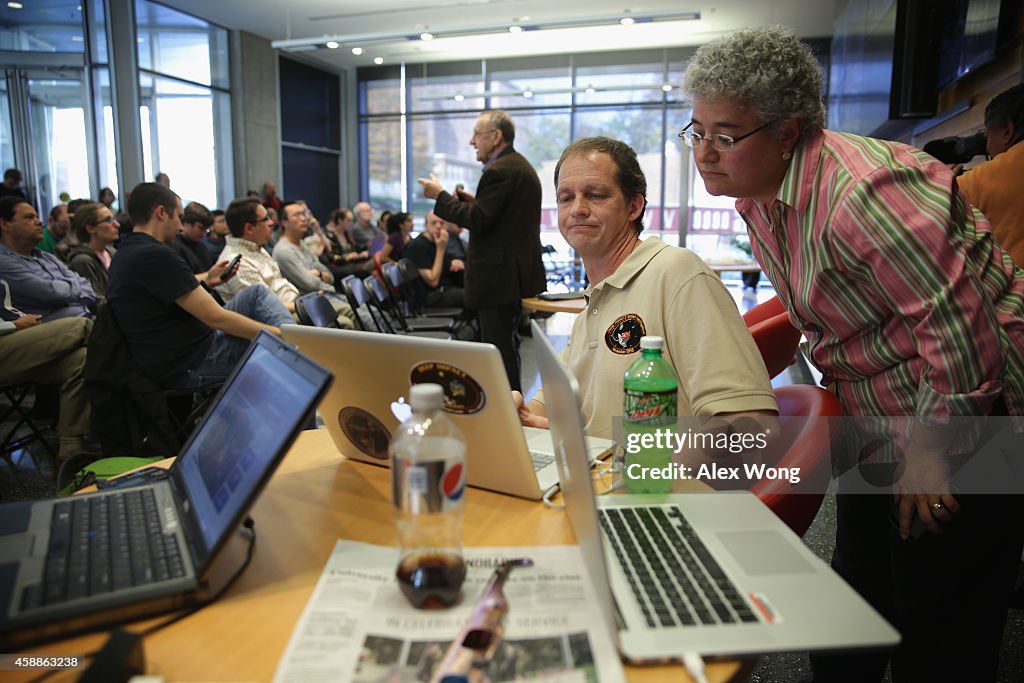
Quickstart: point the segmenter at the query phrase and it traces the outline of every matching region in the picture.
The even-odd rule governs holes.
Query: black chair
[[[321,327],[338,328],[337,315],[329,299],[318,292],[311,292],[297,298],[294,302],[296,316],[300,324]]]
[[[457,322],[451,317],[439,316],[415,316],[411,314],[411,308],[408,303],[400,294],[401,289],[389,285],[375,277],[373,284],[364,279],[367,288],[385,310],[393,314],[399,324],[400,329],[407,331],[431,331],[444,330],[452,332]],[[394,272],[397,268],[390,268],[389,272]],[[394,266],[394,264],[383,264],[389,266]]]
[[[460,308],[450,307],[424,308],[417,299],[413,284],[418,280],[422,280],[419,267],[407,258],[403,258],[396,263],[384,263],[384,278],[391,287],[401,298],[409,308],[410,315],[433,317],[461,317],[464,311]]]
[[[344,277],[340,282],[342,290],[355,314],[363,330],[372,332],[389,333],[385,322],[379,319],[369,305],[369,296],[363,283],[355,274]]]
[[[162,387],[147,375],[130,354],[126,339],[108,302],[99,307],[89,342],[84,371],[86,396],[91,406],[90,435],[101,444],[104,456],[152,456],[169,457],[175,455],[189,436],[220,387],[219,383],[197,388],[177,389]]]
[[[44,433],[45,428],[36,424],[31,415],[31,409],[24,404],[32,394],[35,386],[29,382],[0,387],[0,394],[8,404],[0,415],[0,424],[4,424],[13,419],[13,424],[4,432],[2,441],[0,441],[0,456],[14,469],[12,454],[16,451],[35,441],[40,441],[55,459],[57,455]],[[18,435],[23,429],[27,430],[27,434]]]
[[[432,329],[411,329],[402,318],[400,310],[396,307],[388,307],[382,297],[386,297],[386,288],[380,280],[371,275],[363,279],[363,284],[367,294],[367,303],[371,311],[376,311],[378,316],[383,322],[384,329],[387,333],[438,339],[451,339],[451,334],[445,328],[444,320],[439,318],[442,322],[440,329],[436,327]]]

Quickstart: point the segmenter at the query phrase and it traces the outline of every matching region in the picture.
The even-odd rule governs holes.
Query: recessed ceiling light
[[[518,25],[511,25],[508,29],[509,32],[514,34],[519,33],[523,31],[522,27]]]
[[[22,9],[23,7],[23,3],[11,1],[7,3],[7,6],[12,9]]]
[[[326,42],[326,47],[330,49],[335,49],[339,48],[340,44],[336,41],[330,41]]]
[[[374,60],[373,60],[375,64],[380,65],[384,63],[384,58],[382,57],[375,57]]]
[[[454,96],[454,100],[457,102],[461,102],[464,101],[464,97],[461,93]]]
[[[424,41],[429,41],[434,39],[434,35],[428,32],[424,32],[420,34],[420,39]]]
[[[665,92],[670,92],[673,88],[674,87],[670,84],[664,84],[661,89]]]
[[[526,89],[528,90],[524,90],[522,94],[524,98],[532,98],[534,94],[532,90]]]
[[[596,89],[592,86],[588,86],[586,89],[586,94],[592,95],[596,93]]]
[[[353,55],[358,55],[356,56],[363,54],[363,48],[359,47],[353,47],[351,51]]]
[[[635,20],[631,17],[624,17],[620,19],[620,24],[626,26],[631,25],[635,23]]]

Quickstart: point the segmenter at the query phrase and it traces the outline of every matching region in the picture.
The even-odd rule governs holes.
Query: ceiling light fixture
[[[663,85],[662,84],[661,89],[665,92],[670,92],[673,88],[674,87],[670,84],[667,83]]]
[[[326,43],[326,47],[330,49],[335,49],[339,48],[340,44],[336,41],[327,41]]]
[[[511,25],[508,29],[509,32],[515,34],[521,33],[523,30],[522,26],[516,25]]]
[[[375,57],[373,61],[374,61],[374,64],[379,65],[383,64],[384,62],[384,58],[382,57]]]
[[[663,91],[667,85],[670,90],[681,86],[669,84],[657,84],[655,85],[610,85],[597,88],[591,85],[584,87],[546,88],[536,90],[532,89],[516,90],[491,90],[472,94],[472,98],[498,98],[531,97],[539,95],[552,95],[585,93],[591,95],[595,94],[599,91],[604,92],[627,91]],[[451,95],[425,95],[416,98],[420,101],[441,101],[454,99]]]
[[[7,6],[12,9],[22,9],[23,7],[23,3],[11,1],[7,3]]]
[[[461,93],[454,95],[454,100],[457,102],[461,102],[465,99],[463,95]]]
[[[627,17],[620,18],[619,22],[621,25],[626,26],[633,25],[636,21],[631,17]]]
[[[445,28],[436,26],[419,34],[410,34],[406,32],[372,32],[356,34],[342,34],[271,41],[272,48],[287,51],[299,51],[322,48],[329,41],[345,44],[359,44],[364,46],[402,41],[425,41],[456,37],[506,34],[513,30],[507,21],[503,23],[493,23]],[[642,16],[623,16],[621,12],[613,15],[602,15],[531,20],[527,17],[517,17],[515,25],[524,31],[590,28],[601,26],[611,26],[621,23],[643,23],[687,21],[695,21],[701,18],[700,11],[666,11],[646,13]]]
[[[352,54],[358,56],[362,54],[363,54],[363,48],[361,47],[353,47],[351,50]]]

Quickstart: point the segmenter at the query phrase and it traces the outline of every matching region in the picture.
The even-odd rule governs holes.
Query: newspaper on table
[[[492,683],[527,679],[556,682],[614,683],[626,680],[616,648],[596,602],[594,590],[577,546],[550,546],[465,548],[467,573],[460,605],[444,610],[416,610],[403,597],[394,574],[398,559],[398,549],[339,539],[295,630],[275,673],[275,683],[317,683],[335,681],[407,683],[426,682],[468,616],[494,569],[505,559],[531,557],[535,566],[513,570],[503,589],[510,607],[506,618],[504,639],[484,674]]]

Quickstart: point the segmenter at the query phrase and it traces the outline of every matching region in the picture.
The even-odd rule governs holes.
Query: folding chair
[[[11,454],[35,441],[40,441],[53,457],[57,455],[52,446],[43,433],[45,428],[39,427],[32,418],[30,408],[25,406],[25,402],[33,392],[34,385],[28,382],[0,387],[0,394],[9,404],[0,415],[0,424],[4,424],[13,419],[13,425],[4,433],[2,442],[0,442],[0,455],[13,469],[14,465]],[[18,437],[18,433],[24,427],[29,433]]]
[[[457,325],[456,320],[452,316],[426,315],[413,312],[413,304],[404,297],[402,286],[403,280],[400,270],[394,263],[384,264],[385,268],[386,278],[380,287],[375,287],[373,291],[389,310],[395,310],[405,330],[446,330],[452,333]]]
[[[377,310],[389,333],[441,339],[451,339],[451,335],[448,329],[448,325],[454,322],[449,319],[435,319],[434,324],[420,322],[421,327],[415,328],[410,325],[403,316],[399,306],[388,306],[386,302],[388,293],[384,284],[373,275],[365,277],[363,283],[368,295],[367,303],[371,310]]]

